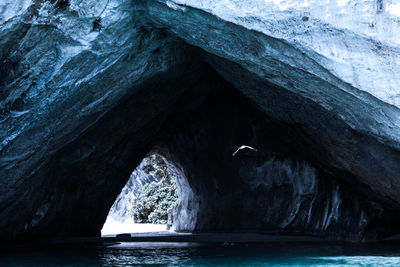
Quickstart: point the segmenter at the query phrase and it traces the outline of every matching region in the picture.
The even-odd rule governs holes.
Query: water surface
[[[193,243],[151,243],[138,242],[134,243],[124,243],[102,247],[69,247],[47,248],[0,252],[0,266],[339,266],[400,266],[400,247],[396,245],[353,246],[327,245],[254,245],[246,244],[236,245],[230,244],[210,246]]]

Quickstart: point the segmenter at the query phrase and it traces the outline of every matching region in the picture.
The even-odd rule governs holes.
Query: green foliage
[[[135,223],[143,223],[166,224],[168,219],[168,212],[173,209],[175,205],[178,198],[177,192],[177,188],[174,179],[168,179],[166,178],[158,182],[153,182],[144,186],[139,197],[134,200],[133,206],[134,208],[132,213]]]

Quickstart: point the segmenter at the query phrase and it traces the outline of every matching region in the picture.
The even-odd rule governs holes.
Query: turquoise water
[[[0,261],[0,266],[400,266],[400,246],[374,246],[366,247],[352,246],[284,245],[272,245],[256,246],[250,245],[216,246],[203,246],[198,244],[158,243],[123,243],[123,244],[104,247],[78,247],[37,249],[1,252]]]

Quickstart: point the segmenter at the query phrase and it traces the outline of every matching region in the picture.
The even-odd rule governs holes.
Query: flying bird
[[[243,145],[237,149],[232,155],[233,156],[235,156],[240,150],[245,149],[250,149],[257,152],[258,150],[250,146],[244,145]]]

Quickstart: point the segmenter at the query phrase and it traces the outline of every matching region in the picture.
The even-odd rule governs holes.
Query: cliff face
[[[369,230],[373,239],[387,233],[378,229],[388,224],[386,217],[400,209],[400,123],[399,99],[400,81],[400,21],[396,1],[331,1],[327,4],[320,1],[193,1],[189,0],[155,1],[101,0],[97,1],[63,0],[3,1],[0,6],[0,237],[5,238],[47,236],[94,235],[98,233],[110,207],[132,171],[154,144],[162,143],[168,146],[185,173],[181,188],[189,188],[180,205],[182,217],[176,218],[176,229],[205,231],[249,229],[242,219],[256,210],[265,210],[263,218],[254,216],[253,228],[271,231],[285,229],[307,233],[321,232],[342,238],[362,239]],[[232,154],[244,141],[228,142],[229,136],[241,131],[228,122],[239,116],[244,121],[253,119],[253,113],[246,112],[250,107],[256,110],[258,127],[241,123],[257,132],[250,145],[258,148],[257,157],[241,155],[232,158]],[[195,126],[195,118],[211,107],[212,92],[219,91],[218,105],[225,108],[214,114],[225,114],[207,133],[208,121],[215,115],[210,113]],[[238,218],[216,216],[222,210],[236,209],[232,200],[239,195],[249,203],[239,207]],[[285,203],[287,210],[268,209],[266,203]],[[248,102],[235,114],[231,103]],[[230,101],[232,94],[239,94],[241,100]],[[337,218],[338,225],[328,228],[333,219]],[[350,224],[349,238],[342,233]],[[319,203],[321,212],[315,212],[315,202]],[[273,194],[284,187],[287,193]],[[339,199],[339,212],[333,210]],[[352,194],[356,195],[354,202],[350,201]]]

